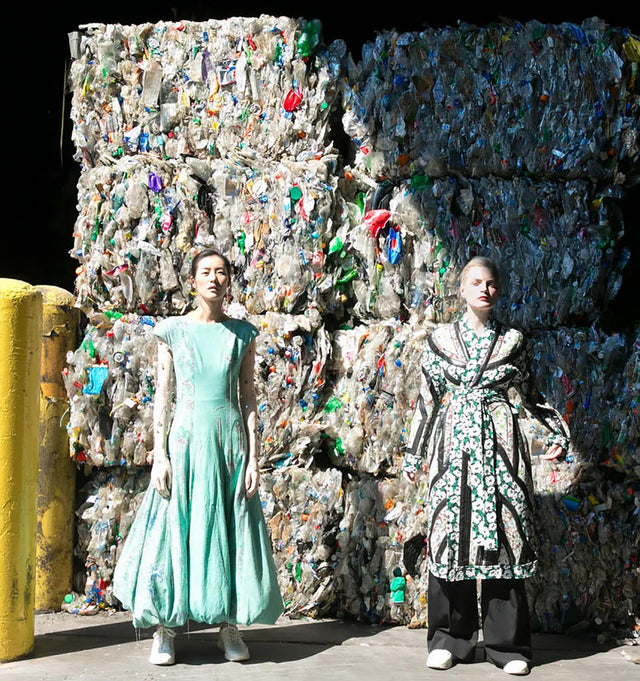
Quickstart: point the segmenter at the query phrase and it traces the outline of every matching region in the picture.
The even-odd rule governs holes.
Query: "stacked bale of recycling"
[[[247,317],[261,332],[256,341],[256,384],[260,437],[260,465],[266,469],[295,465],[313,466],[314,451],[318,448],[322,433],[319,417],[321,410],[322,396],[327,378],[326,366],[331,349],[330,337],[317,310],[312,308],[299,315],[269,312],[262,315],[251,315]]]
[[[256,18],[242,17],[201,22],[178,21],[130,26],[97,24],[84,26],[69,37],[73,61],[70,76],[73,89],[73,137],[77,159],[84,168],[107,165],[126,155],[151,154],[163,159],[224,158],[230,153],[241,153],[247,158],[306,160],[325,153],[331,104],[336,95],[344,44],[336,41],[318,58],[321,25],[317,22],[265,15]]]
[[[155,318],[131,314],[112,313],[91,316],[80,347],[69,355],[64,379],[70,403],[70,416],[67,424],[71,453],[77,462],[84,463],[91,467],[116,466],[127,467],[144,466],[153,443],[153,430],[152,417],[154,377],[153,359],[156,343],[153,333]]]
[[[638,609],[638,478],[639,474],[637,400],[640,377],[638,370],[638,336],[631,340],[619,334],[607,335],[593,327],[588,329],[565,328],[534,335],[535,359],[533,368],[547,379],[547,390],[572,426],[573,450],[568,456],[569,468],[561,481],[558,467],[534,460],[534,474],[539,497],[541,571],[529,585],[535,619],[541,629],[553,631],[595,631],[601,640],[620,637],[634,630]]]
[[[637,100],[632,62],[637,61],[637,46],[626,31],[613,29],[595,17],[578,25],[571,23],[553,25],[532,21],[525,24],[504,22],[480,27],[469,24],[404,33],[385,30],[363,48],[361,61],[353,63],[344,87],[345,128],[356,144],[356,165],[373,178],[397,179],[423,172],[430,176],[511,177],[523,175],[555,179],[590,178],[612,182],[637,155]]]
[[[324,249],[333,234],[337,157],[328,138],[328,124],[338,98],[344,47],[339,41],[327,47],[321,43],[319,21],[263,16],[203,22],[163,22],[133,26],[89,24],[70,36],[73,139],[82,171],[78,186],[78,212],[71,255],[78,260],[77,299],[88,320],[83,343],[69,358],[66,379],[71,405],[68,430],[72,455],[88,472],[89,498],[102,498],[111,489],[145,471],[153,444],[152,415],[155,347],[153,328],[159,317],[187,312],[192,302],[188,278],[192,257],[199,248],[212,245],[226,253],[234,266],[232,315],[245,316],[260,329],[256,371],[263,467],[308,465],[321,434],[316,419],[330,343],[320,310],[340,313],[341,305],[325,275]],[[78,550],[86,555],[85,607],[109,602],[113,555],[126,533],[115,532],[122,503],[96,510],[81,500],[83,531]],[[321,485],[318,475],[310,479],[290,474],[277,482],[281,507]],[[285,545],[278,563],[283,591],[291,590],[291,545]],[[309,578],[289,606],[294,612],[305,609]],[[323,504],[314,508],[314,527],[322,527]],[[104,542],[93,539],[105,536],[105,522],[112,527]],[[271,504],[271,514],[282,513]]]
[[[337,538],[344,511],[343,490],[343,474],[335,468],[319,469],[291,465],[264,472],[260,492],[264,510],[272,540],[275,561],[279,568],[279,581],[286,611],[291,616],[321,617],[334,616],[341,599],[339,591],[335,589],[335,573],[338,559],[336,549]]]
[[[535,181],[527,177],[470,179],[462,177],[431,178],[421,174],[407,180],[387,181],[363,192],[369,207],[365,215],[356,205],[351,211],[359,216],[341,238],[345,264],[360,274],[347,285],[355,302],[354,313],[360,318],[406,317],[409,312],[427,306],[426,316],[435,321],[447,319],[456,308],[459,265],[479,251],[500,263],[504,276],[505,291],[497,313],[526,330],[593,321],[619,290],[626,255],[617,246],[624,228],[617,212],[619,189],[596,187],[586,179],[563,182]]]
[[[118,603],[113,595],[111,583],[115,565],[118,559],[123,540],[127,535],[149,483],[149,474],[146,469],[138,467],[97,467],[79,491],[82,501],[76,511],[77,542],[74,552],[75,561],[80,564],[73,577],[73,592],[66,596],[61,609],[75,614],[90,615],[101,609],[117,607]]]
[[[628,625],[638,567],[630,539],[638,496],[637,421],[632,393],[637,386],[637,352],[622,334],[608,335],[598,328],[598,317],[616,295],[629,254],[619,247],[624,228],[618,208],[625,180],[638,164],[637,40],[594,19],[579,25],[508,24],[379,33],[355,61],[340,40],[325,46],[318,22],[261,16],[220,21],[88,26],[72,36],[73,138],[82,169],[72,255],[79,261],[76,293],[88,320],[84,342],[70,357],[66,380],[71,402],[69,430],[72,455],[86,466],[88,480],[79,510],[82,594],[68,605],[77,612],[109,603],[112,566],[146,480],[146,460],[153,447],[154,325],[160,316],[185,313],[192,303],[188,277],[192,256],[201,247],[214,244],[228,255],[234,267],[230,315],[245,317],[258,327],[256,374],[263,480],[260,492],[288,614],[299,616],[345,615],[371,622],[425,623],[427,581],[424,572],[424,476],[414,488],[401,480],[400,466],[418,386],[420,357],[426,333],[458,312],[457,279],[462,264],[474,253],[488,254],[500,262],[506,290],[496,314],[531,335],[537,386],[564,415],[575,434],[566,463],[549,464],[534,456],[534,475],[544,529],[541,574],[529,587],[539,628],[561,630],[599,623],[605,630]],[[331,146],[331,135],[339,105],[355,151],[351,165]],[[539,451],[540,425],[522,415],[533,451]],[[598,579],[589,581],[581,566],[588,550],[593,549]]]
[[[472,254],[488,255],[500,264],[505,290],[495,315],[525,331],[532,338],[535,384],[567,420],[575,436],[565,463],[548,464],[534,455],[534,475],[541,516],[543,570],[529,585],[537,626],[545,631],[597,626],[633,631],[639,603],[629,596],[637,579],[637,546],[637,506],[640,495],[637,460],[611,479],[612,432],[618,433],[625,449],[635,407],[622,376],[634,340],[615,333],[609,336],[598,327],[599,317],[618,292],[629,253],[619,245],[624,229],[619,206],[627,176],[638,172],[639,100],[635,76],[640,55],[636,39],[595,19],[580,24],[506,23],[484,27],[469,25],[407,33],[383,32],[363,48],[361,61],[351,61],[343,93],[344,125],[355,146],[355,160],[341,186],[350,222],[339,231],[344,267],[357,272],[347,293],[354,302],[354,315],[373,326],[390,315],[406,324],[416,318],[432,323],[449,322],[458,310],[457,279],[461,267]],[[350,593],[361,595],[360,617],[389,617],[378,595],[383,589],[368,570],[352,571]],[[376,478],[359,476],[359,494],[350,497],[365,517],[376,507]],[[594,537],[590,525],[604,505],[618,520],[616,531]],[[535,455],[540,452],[541,426],[523,413],[523,425]],[[603,578],[589,583],[586,565]]]
[[[213,244],[228,254],[237,272],[232,288],[235,299],[253,313],[268,311],[292,312],[313,303],[324,310],[335,312],[341,308],[326,272],[324,246],[331,238],[335,188],[332,170],[335,163],[333,155],[307,161],[270,160],[248,165],[241,161],[212,159],[179,161],[144,154],[124,157],[109,165],[87,169],[80,178],[78,196],[79,215],[75,223],[73,256],[80,261],[76,285],[79,305],[88,309],[94,308],[154,315],[181,314],[191,303],[188,279],[191,258],[196,248]]]

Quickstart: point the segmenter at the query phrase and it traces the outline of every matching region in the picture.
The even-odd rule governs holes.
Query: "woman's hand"
[[[546,453],[541,455],[540,458],[544,460],[556,460],[564,456],[564,450],[561,446],[557,444],[553,444],[547,448]]]
[[[165,498],[170,498],[170,493],[172,481],[172,473],[170,461],[167,457],[160,457],[155,459],[151,470],[151,484],[156,491]]]
[[[259,468],[257,460],[252,457],[248,460],[245,472],[245,486],[247,499],[249,499],[257,492],[259,484]]]

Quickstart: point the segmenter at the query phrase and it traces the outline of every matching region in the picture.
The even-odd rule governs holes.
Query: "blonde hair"
[[[494,279],[498,289],[501,289],[500,273],[497,265],[491,259],[484,256],[475,256],[468,261],[462,270],[460,276],[460,285],[463,285],[471,268],[476,267],[484,267],[490,272]]]

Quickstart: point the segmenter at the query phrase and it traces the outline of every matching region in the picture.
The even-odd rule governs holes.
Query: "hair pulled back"
[[[217,256],[223,261],[226,273],[230,279],[232,275],[232,267],[228,258],[215,248],[205,248],[197,253],[192,260],[190,269],[191,277],[195,278],[199,264],[205,257]]]
[[[487,257],[483,256],[473,256],[466,264],[462,270],[460,276],[460,283],[462,286],[465,282],[470,270],[474,267],[484,267],[489,271],[494,279],[498,289],[501,289],[500,274],[498,267],[494,261]]]

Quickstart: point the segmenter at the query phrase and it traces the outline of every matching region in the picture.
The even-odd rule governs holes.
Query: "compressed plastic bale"
[[[536,625],[541,631],[568,632],[586,632],[597,634],[603,641],[631,635],[635,628],[634,614],[637,610],[637,587],[638,581],[637,558],[638,527],[637,520],[637,492],[629,481],[619,483],[602,468],[590,464],[583,472],[585,479],[578,479],[569,494],[543,497],[539,512],[541,522],[540,571],[528,585]]]
[[[144,465],[153,447],[153,419],[154,371],[157,343],[153,330],[157,319],[146,315],[112,313],[108,315],[93,314],[79,348],[68,356],[64,379],[70,402],[70,416],[67,427],[71,453],[76,460],[93,466]],[[330,342],[319,315],[311,310],[296,316],[273,313],[252,317],[239,305],[230,309],[231,315],[245,318],[255,324],[261,333],[257,339],[256,386],[258,405],[258,426],[261,439],[261,465],[266,467],[310,461],[320,439],[321,427],[316,418],[325,380],[325,366],[330,350]]]
[[[345,514],[340,526],[339,544],[341,556],[349,556],[341,561],[339,572],[339,587],[342,595],[340,616],[347,614],[351,617],[363,618],[376,623],[382,619],[380,612],[383,608],[385,595],[388,589],[384,563],[384,549],[380,544],[378,522],[380,501],[378,497],[377,480],[369,478],[362,481],[350,481],[345,491]]]
[[[256,393],[258,409],[258,430],[260,441],[260,463],[263,468],[270,468],[291,465],[309,465],[319,444],[321,433],[321,427],[318,421],[318,411],[325,382],[325,369],[330,350],[330,338],[317,311],[310,309],[305,314],[291,315],[272,313],[245,316],[261,331],[256,340]]]
[[[532,334],[532,375],[546,400],[557,407],[569,425],[572,437],[565,461],[547,462],[540,458],[548,432],[541,425],[525,418],[521,422],[532,456],[533,481],[538,503],[539,541],[539,572],[530,584],[529,592],[535,607],[536,624],[541,630],[566,632],[582,627],[591,629],[596,618],[594,596],[605,591],[614,583],[625,580],[623,564],[633,562],[632,549],[619,561],[620,548],[614,544],[608,545],[604,534],[596,541],[593,519],[605,506],[598,462],[609,456],[607,432],[614,431],[619,412],[611,407],[622,390],[617,365],[624,362],[627,350],[619,333],[608,336],[595,328],[579,329],[561,328]],[[601,620],[624,622],[627,604],[618,602]],[[616,540],[634,535],[633,523],[625,521]],[[622,506],[615,509],[617,517],[628,515]]]
[[[377,185],[362,174],[348,169],[338,182],[337,202],[334,235],[329,245],[327,274],[331,277],[337,300],[341,300],[355,321],[366,319],[382,319],[406,316],[403,286],[412,273],[410,260],[401,244],[402,234],[396,234],[397,240],[393,258],[390,254],[393,227],[397,226],[397,222],[389,220],[389,216],[382,210],[377,211],[376,196],[386,184]]]
[[[242,150],[244,154],[305,159],[321,155],[329,147],[328,122],[338,96],[345,46],[341,40],[325,46],[320,21],[262,15],[258,17],[234,17],[222,20],[158,22],[127,26],[116,24],[88,24],[69,35],[72,60],[69,77],[72,98],[71,115],[77,160],[86,168],[106,163],[123,155],[144,153],[175,159],[188,155],[201,158],[224,157],[227,153]]]
[[[77,519],[77,541],[74,552],[83,569],[74,573],[74,590],[65,599],[62,609],[75,614],[90,615],[103,609],[115,607],[119,604],[112,591],[113,572],[122,543],[135,516],[149,483],[149,474],[146,468],[134,468],[127,469],[117,468],[94,468],[79,493],[82,502],[76,511]]]
[[[565,463],[549,463],[538,460],[534,436],[532,441],[534,481],[537,493],[540,534],[540,570],[528,586],[534,609],[536,626],[545,631],[592,632],[604,640],[623,638],[634,631],[638,580],[637,557],[639,484],[628,442],[637,443],[637,424],[630,429],[637,392],[637,348],[630,350],[621,334],[607,335],[594,327],[589,329],[560,329],[533,335],[534,371],[551,401],[565,405],[563,411],[572,431],[572,443]]]
[[[328,443],[332,464],[354,470],[379,475],[399,475],[407,438],[406,423],[412,414],[419,387],[420,365],[423,345],[430,327],[423,324],[402,323],[392,319],[369,324],[364,324],[334,332],[331,364],[327,371],[329,390],[325,391],[325,399],[322,416],[322,435]]]
[[[258,314],[267,311],[296,313],[312,305],[324,313],[341,314],[341,305],[334,292],[331,279],[326,270],[326,250],[334,234],[334,216],[336,201],[334,171],[335,157],[303,162],[244,163],[237,160],[213,164],[208,184],[215,209],[215,221],[208,239],[230,257],[237,273],[232,290],[235,299],[246,307],[251,314]]]
[[[426,493],[426,477],[419,474],[416,485],[410,485],[401,478],[379,478],[363,474],[350,478],[345,489],[345,507],[338,537],[339,550],[338,587],[341,594],[339,616],[346,616],[373,623],[388,622],[403,623],[424,619],[426,602],[426,577],[423,554],[419,555],[409,574],[404,563],[404,544],[411,539],[419,538],[426,530],[423,512]],[[404,607],[398,607],[391,599],[390,584],[397,568],[408,578]]]
[[[629,356],[629,349],[627,339],[620,333],[606,334],[595,326],[588,328],[561,328],[532,334],[531,341],[533,352],[532,371],[546,397],[556,405],[569,425],[572,432],[572,446],[580,460],[598,462],[608,458],[615,440],[614,432],[619,427],[616,423],[619,415],[616,404],[625,393],[622,370]]]
[[[495,260],[503,272],[503,292],[496,309],[496,316],[525,330],[577,323],[593,322],[619,291],[629,252],[619,244],[625,229],[620,212],[621,192],[614,187],[596,187],[587,181],[541,182],[522,177],[507,181],[497,178],[470,180],[459,178],[433,179],[423,176],[396,183],[370,184],[354,171],[351,186],[342,191],[349,209],[338,231],[345,257],[339,277],[345,277],[348,269],[353,275],[345,288],[345,295],[354,301],[352,314],[363,320],[393,316],[405,320],[414,310],[433,322],[451,321],[461,302],[458,295],[460,270],[470,257],[479,253]]]
[[[192,302],[189,275],[194,252],[211,245],[228,256],[235,270],[231,288],[234,299],[256,314],[267,310],[291,312],[313,302],[326,311],[340,310],[330,279],[325,272],[325,249],[333,235],[333,215],[335,208],[333,162],[325,159],[302,162],[259,162],[248,165],[241,161],[193,160],[185,163],[155,159],[150,154],[122,158],[112,165],[85,170],[78,183],[78,207],[72,256],[80,261],[76,281],[78,305],[85,310],[97,306],[123,312],[163,315],[183,313]]]
[[[280,588],[285,604],[285,612],[292,617],[319,617],[334,616],[339,595],[335,587],[335,572],[337,561],[337,535],[343,509],[342,473],[336,469],[316,470],[293,466],[263,473],[260,488],[260,495],[266,521],[270,532]]]
[[[78,183],[78,214],[75,224],[72,256],[79,261],[75,286],[78,306],[87,312],[95,309],[144,314],[175,314],[184,311],[190,303],[188,281],[190,259],[197,232],[208,233],[211,228],[211,217],[199,204],[198,198],[202,181],[190,166],[142,155],[120,159],[112,165],[89,169],[81,173]]]
[[[611,465],[631,476],[640,477],[640,449],[637,445],[640,440],[640,420],[638,416],[640,388],[640,327],[636,327],[631,338],[631,349],[622,372],[622,389],[617,392],[614,399],[613,409],[618,415],[613,421],[614,426],[610,434],[609,443],[611,447],[609,458],[605,460]]]
[[[154,372],[156,341],[153,331],[156,319],[146,316],[117,314],[109,318],[105,316],[98,327],[98,316],[94,317],[94,323],[87,326],[79,348],[68,354],[64,380],[69,400],[70,415],[67,425],[71,455],[78,462],[93,466],[143,466],[153,448],[153,414]]]
[[[627,46],[634,40],[625,29],[610,26],[595,17],[581,23],[543,24],[535,20],[522,24],[505,21],[487,27],[460,22],[458,26],[407,32],[383,31],[363,47],[359,62],[350,61],[343,89],[344,126],[354,143],[357,167],[372,177],[402,178],[420,171],[439,177],[460,173],[472,177],[491,176],[510,177],[528,174],[565,179],[580,177],[613,180],[624,173],[628,159],[637,157],[638,102],[633,88],[635,52]]]

